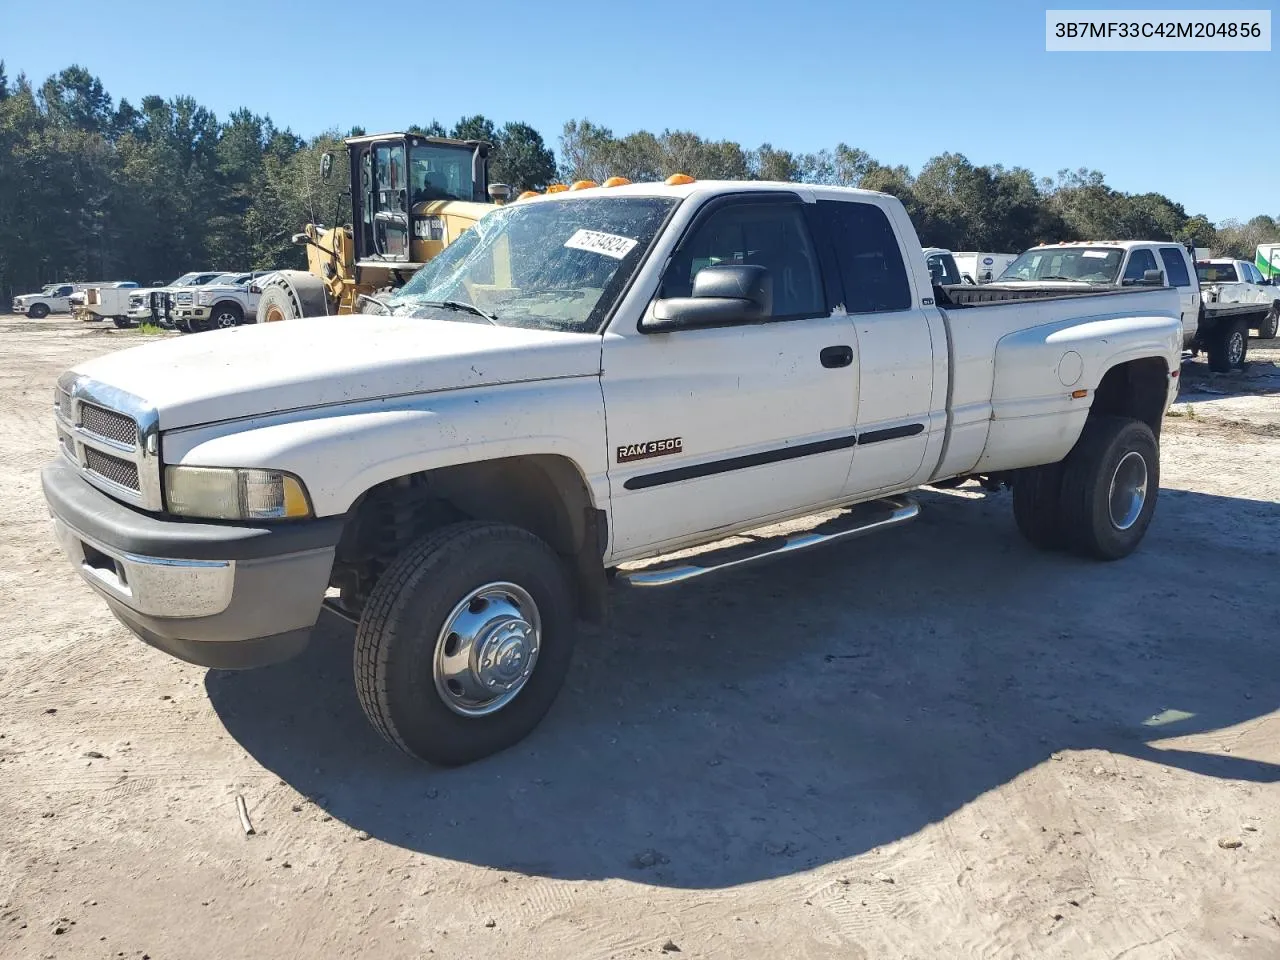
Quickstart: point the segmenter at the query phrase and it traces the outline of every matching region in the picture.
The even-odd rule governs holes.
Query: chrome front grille
[[[88,432],[132,448],[137,446],[137,426],[134,420],[130,417],[83,401],[80,406],[80,425]]]
[[[136,464],[118,457],[101,452],[91,447],[84,447],[85,466],[88,471],[110,482],[133,491],[141,493],[139,472]]]
[[[159,448],[158,417],[155,409],[138,397],[74,373],[67,373],[59,381],[53,398],[60,453],[78,469],[85,480],[115,497],[147,510],[163,510]]]

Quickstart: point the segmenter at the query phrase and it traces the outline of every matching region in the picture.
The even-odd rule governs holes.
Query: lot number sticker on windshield
[[[623,236],[583,229],[579,229],[564,243],[564,247],[598,253],[621,261],[637,245],[637,241]]]

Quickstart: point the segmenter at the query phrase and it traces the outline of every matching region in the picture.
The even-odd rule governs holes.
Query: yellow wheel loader
[[[345,139],[349,158],[352,223],[328,228],[312,222],[292,239],[307,248],[307,271],[279,270],[256,281],[251,289],[260,292],[256,322],[360,312],[360,298],[395,289],[498,204],[504,203],[511,193],[507,185],[488,182],[488,158],[491,145],[482,141],[466,141],[404,133],[391,133]],[[333,156],[322,156],[321,179],[327,182],[332,176]]]

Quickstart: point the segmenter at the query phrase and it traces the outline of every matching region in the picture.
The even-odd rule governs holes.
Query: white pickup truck
[[[1157,502],[1161,419],[1177,391],[1182,330],[1177,293],[1165,286],[940,309],[913,225],[896,197],[846,188],[774,183],[689,182],[596,187],[530,198],[494,210],[369,315],[256,325],[148,344],[84,362],[60,377],[52,400],[60,455],[43,470],[43,488],[64,553],[113,612],[143,640],[186,661],[222,668],[254,667],[298,654],[325,607],[355,622],[354,671],[359,700],[375,728],[409,754],[439,764],[465,763],[516,743],[536,726],[563,685],[578,621],[604,617],[611,580],[647,587],[677,583],[737,564],[899,524],[917,515],[912,489],[973,476],[1011,488],[1016,527],[1035,545],[1107,560],[1125,557],[1143,540]],[[725,537],[845,507],[804,534],[759,538],[725,550]]]
[[[19,295],[12,300],[12,312],[26,315],[32,319],[42,319],[53,313],[70,313],[72,308],[71,299],[72,295],[86,289],[86,284],[81,283],[48,284],[37,293]]]
[[[1203,299],[1207,306],[1220,305],[1253,308],[1242,315],[1251,329],[1255,329],[1261,339],[1275,339],[1280,318],[1280,284],[1270,278],[1264,277],[1255,265],[1248,261],[1223,258],[1197,260],[1196,270]]]
[[[1247,355],[1250,326],[1258,307],[1226,302],[1203,294],[1190,250],[1174,241],[1084,241],[1036,246],[1023,252],[996,280],[977,293],[963,292],[965,303],[1020,297],[1036,299],[1048,294],[1103,293],[1137,287],[1169,286],[1178,292],[1183,329],[1183,346],[1196,354],[1204,350],[1211,370],[1225,372],[1243,366]]]
[[[172,324],[174,320],[172,312],[174,304],[174,295],[191,287],[202,286],[225,275],[225,271],[208,271],[206,272],[189,272],[179,277],[166,286],[145,288],[132,291],[129,300],[129,305],[125,325],[147,323]]]
[[[251,281],[267,275],[270,271],[223,274],[193,288],[172,291],[171,317],[176,328],[183,333],[203,332],[236,326],[246,321],[256,322],[258,304],[261,294],[251,285]]]

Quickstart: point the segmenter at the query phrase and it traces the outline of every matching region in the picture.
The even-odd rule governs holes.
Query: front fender
[[[577,378],[568,380],[509,385],[295,411],[258,420],[242,420],[169,432],[162,436],[162,460],[168,464],[284,469],[303,479],[318,517],[344,514],[359,496],[378,483],[417,472],[465,463],[527,455],[559,455],[576,465],[597,504],[608,502],[603,400],[595,378]]]

